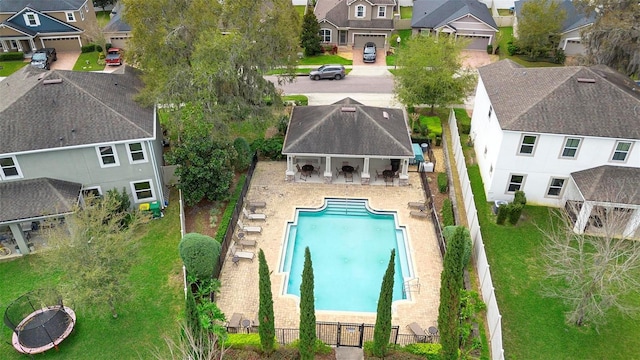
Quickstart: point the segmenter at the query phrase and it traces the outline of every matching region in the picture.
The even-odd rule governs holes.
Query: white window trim
[[[522,156],[534,156],[536,151],[537,146],[539,141],[539,135],[533,134],[522,134],[522,135],[518,144],[517,153],[517,155]],[[526,137],[529,136],[535,137],[535,142],[534,140],[533,148],[531,153],[525,153],[521,152],[521,151],[525,137]],[[529,146],[528,143],[527,146]]]
[[[634,143],[633,141],[619,140],[614,144],[614,146],[610,156],[610,161],[616,163],[626,163],[633,148]],[[630,145],[629,149],[627,150],[626,155],[624,160],[614,160],[613,158],[615,154],[618,150],[617,151],[618,145],[621,143],[629,143]]]
[[[88,2],[85,2],[84,6],[85,12],[89,12]]]
[[[355,17],[358,18],[362,18],[366,17],[366,7],[363,5],[357,5],[355,8]],[[358,11],[361,7],[362,11],[362,16],[358,16]]]
[[[577,159],[581,147],[583,142],[583,138],[577,137],[565,137],[564,140],[559,157],[562,159]],[[575,139],[579,140],[579,143],[576,149],[575,155],[573,156],[563,156],[565,149],[567,149],[567,141],[571,139]]]
[[[148,162],[149,160],[147,154],[146,147],[144,142],[133,142],[125,144],[130,165],[131,164],[149,163]],[[142,160],[134,160],[132,154],[131,150],[129,146],[132,144],[135,144],[138,143],[141,145],[141,150],[144,157],[144,159]]]
[[[93,186],[89,187],[83,187],[81,191],[82,194],[84,191],[93,190],[98,190],[98,192],[100,196],[104,195],[102,191],[101,186]]]
[[[560,198],[562,197],[566,187],[567,182],[567,178],[563,177],[551,177],[549,180],[544,197],[549,198]],[[551,185],[554,179],[555,180],[559,180],[563,180],[563,184],[558,195],[549,195],[549,190],[551,189]]]
[[[82,14],[81,10],[79,13],[80,15],[81,21],[84,21],[85,20],[85,16],[83,12]]]
[[[320,34],[322,39],[321,42],[326,43],[332,42],[331,41],[332,33],[331,29],[323,28],[320,29],[321,34]],[[323,31],[328,31],[330,41],[325,41],[325,36],[323,35]]]
[[[386,18],[386,6],[378,6],[378,10],[377,15],[378,18]],[[382,9],[382,17],[380,14]]]
[[[130,182],[130,186],[133,198],[135,203],[137,203],[152,202],[156,200],[156,197],[154,189],[154,185],[152,179],[143,179],[145,180],[134,181]],[[151,198],[139,199],[138,198],[135,187],[135,184],[143,183],[144,182],[148,182],[150,186],[151,196],[152,194]]]
[[[104,144],[106,145],[101,145],[95,147],[98,158],[99,163],[101,168],[105,168],[114,167],[120,166],[119,158],[117,152],[116,145],[114,144]],[[105,146],[110,146],[113,150],[113,154],[115,158],[115,163],[113,164],[104,164],[103,162],[103,158],[100,149],[102,147],[107,147]]]
[[[74,12],[65,12],[65,14],[67,22],[76,22],[76,20]],[[82,14],[81,12],[80,14]]]
[[[37,14],[33,12],[27,12],[23,14],[23,15],[25,22],[26,25],[30,27],[36,27],[40,25],[38,14]],[[36,24],[31,24],[30,20],[29,19],[29,15],[33,15],[35,23]]]
[[[12,176],[5,176],[3,168],[0,167],[0,178],[3,180],[19,179],[24,177],[18,162],[15,156],[13,155],[11,156],[3,156],[0,158],[11,158],[16,169],[18,173],[18,175]]]
[[[521,183],[520,184],[520,189],[522,192],[525,185],[527,176],[526,174],[511,173],[509,175],[505,191],[506,194],[513,194],[518,190],[510,191],[509,192],[509,188],[512,182],[511,181],[512,177],[515,176],[522,176],[523,178]]]

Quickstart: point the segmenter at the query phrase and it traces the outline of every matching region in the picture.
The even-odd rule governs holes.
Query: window
[[[618,141],[617,143],[616,141],[616,146],[612,157],[612,161],[617,161],[624,162],[627,160],[627,156],[631,148],[632,144],[631,142],[622,141]]]
[[[361,18],[365,17],[365,9],[364,5],[358,5],[357,7],[356,5],[355,15],[357,18]]]
[[[561,195],[565,179],[559,178],[551,178],[551,179],[547,193],[547,196],[554,197],[558,197]]]
[[[79,12],[81,20],[83,21],[85,20],[85,16],[84,13],[82,13],[81,11]]]
[[[74,12],[66,12],[66,17],[68,22],[74,22],[76,21],[75,17]],[[82,14],[81,12],[80,14]]]
[[[89,12],[88,2],[85,2],[84,6],[85,12]]]
[[[524,155],[533,155],[535,147],[535,145],[537,137],[536,135],[523,135],[523,136],[519,151],[519,154]]]
[[[16,49],[18,48],[18,44],[16,40],[10,40],[10,43],[11,49]]]
[[[100,187],[98,186],[94,187],[82,188],[82,196],[86,198],[87,197],[91,195],[92,196],[95,198],[98,198],[102,196],[102,192]]]
[[[521,190],[523,186],[525,177],[524,175],[511,175],[508,186],[507,191],[507,193],[512,193],[516,191]]]
[[[139,143],[133,143],[127,144],[127,146],[129,161],[131,164],[140,163],[144,163],[148,162],[146,154],[146,150],[143,143],[137,142]]]
[[[490,120],[492,113],[493,110],[491,104],[489,110],[488,115],[488,117]]]
[[[566,158],[575,158],[577,154],[581,139],[577,138],[568,138],[565,140],[565,144],[562,153],[561,157]]]
[[[96,148],[100,162],[101,167],[107,167],[120,166],[116,150],[114,145],[106,145],[104,146],[100,146]]]
[[[1,171],[0,174],[2,179],[7,180],[5,179],[21,178],[23,177],[22,173],[14,155],[9,157],[0,158],[0,167]]]
[[[131,189],[134,196],[135,202],[152,201],[156,199],[153,192],[152,184],[152,180],[145,180],[143,181],[135,182],[131,182]]]
[[[39,20],[38,15],[32,12],[28,12],[24,14],[23,13],[23,17],[26,25],[32,27],[39,26],[40,24]]]
[[[381,18],[385,18],[386,16],[386,6],[379,6],[378,9],[378,17]]]
[[[329,29],[321,29],[320,31],[321,41],[326,43],[331,42],[331,30]]]

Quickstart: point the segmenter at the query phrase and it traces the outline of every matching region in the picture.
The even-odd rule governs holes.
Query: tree
[[[301,47],[304,49],[305,56],[313,56],[322,53],[321,43],[322,39],[320,35],[320,26],[316,17],[311,7],[307,7],[307,10],[303,18],[302,31],[300,38]]]
[[[566,12],[561,8],[559,0],[531,0],[523,3],[521,11],[518,15],[518,26],[516,44],[519,48],[526,52],[531,59],[536,59],[541,56],[545,56],[548,52],[557,50],[563,23],[566,18]]]
[[[305,247],[305,257],[300,288],[300,339],[299,346],[300,358],[303,360],[310,360],[314,359],[316,336],[316,324],[314,290],[314,279],[311,256],[309,247]]]
[[[128,278],[132,266],[137,256],[137,244],[134,239],[136,231],[141,223],[147,219],[143,214],[135,212],[130,214],[118,212],[120,201],[108,193],[101,199],[92,197],[84,198],[84,207],[75,209],[75,213],[67,218],[67,227],[61,226],[52,227],[47,233],[48,243],[50,250],[44,258],[50,270],[62,272],[61,292],[80,306],[85,306],[89,309],[99,309],[106,307],[114,318],[118,317],[118,304],[126,301],[129,295]],[[131,216],[127,226],[123,225],[126,216]]]
[[[105,8],[110,5],[114,5],[117,1],[118,0],[93,0],[93,3],[94,7],[101,7],[103,12],[104,10],[105,12]]]
[[[440,303],[439,308],[438,323],[442,348],[442,360],[457,360],[458,356],[460,336],[459,332],[460,318],[461,292],[463,285],[463,258],[465,238],[465,232],[463,227],[458,227],[450,240],[447,244],[447,250],[445,254],[441,276]]]
[[[272,353],[275,349],[275,345],[274,341],[275,337],[275,329],[274,316],[273,301],[271,289],[270,272],[262,249],[259,249],[259,308],[258,313],[260,325],[259,328],[259,332],[262,350],[268,354]]]
[[[395,269],[395,249],[392,249],[388,266],[383,278],[378,304],[377,311],[376,321],[374,329],[374,336],[373,355],[379,357],[384,357],[386,354],[388,349],[391,330],[393,292]]]
[[[425,104],[431,106],[431,112],[433,115],[435,106],[445,106],[463,101],[466,96],[475,86],[475,76],[469,71],[463,70],[460,54],[465,45],[462,41],[457,41],[453,38],[442,34],[438,37],[434,36],[415,36],[409,39],[404,46],[398,50],[398,68],[395,78],[395,92],[402,103],[408,107]]]
[[[573,0],[577,8],[582,10],[585,14],[596,17],[594,23],[589,27],[585,28],[582,34],[582,42],[586,48],[586,64],[605,64],[629,76],[640,75],[640,2],[632,0]]]
[[[561,299],[571,308],[566,314],[566,322],[578,326],[589,324],[598,325],[606,322],[606,317],[613,308],[624,314],[636,313],[639,309],[629,305],[628,300],[639,296],[640,282],[637,277],[640,266],[640,243],[622,235],[629,219],[629,211],[612,207],[596,207],[591,218],[599,236],[574,233],[572,221],[561,211],[551,211],[549,226],[538,227],[544,238],[542,254],[547,275],[558,286],[550,286],[545,289],[545,295]],[[575,207],[569,210],[579,214],[579,209]]]

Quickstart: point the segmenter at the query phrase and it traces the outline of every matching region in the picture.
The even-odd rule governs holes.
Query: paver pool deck
[[[411,334],[406,325],[416,321],[424,328],[436,325],[439,301],[440,275],[442,271],[442,262],[433,225],[429,219],[410,217],[410,210],[407,206],[407,202],[424,200],[425,196],[418,173],[410,173],[409,185],[388,187],[383,185],[337,184],[326,184],[310,182],[300,182],[290,183],[285,181],[286,162],[264,162],[257,164],[246,200],[264,200],[267,204],[266,208],[258,211],[266,214],[266,221],[250,221],[243,218],[244,225],[258,225],[262,227],[262,233],[258,235],[247,235],[248,239],[257,239],[257,247],[244,249],[257,252],[254,261],[243,259],[236,265],[227,257],[220,276],[221,290],[217,300],[218,307],[230,318],[233,313],[242,313],[247,319],[257,319],[259,303],[257,249],[262,249],[270,269],[276,328],[299,328],[299,309],[297,297],[283,294],[285,276],[279,270],[287,224],[294,220],[296,207],[319,207],[323,205],[325,197],[347,198],[366,198],[373,209],[397,211],[400,226],[406,226],[415,275],[419,280],[419,291],[410,292],[411,299],[394,302],[392,324],[400,326],[399,333]],[[316,311],[317,321],[324,321],[375,324],[375,313],[367,313],[328,311]],[[323,270],[314,266],[314,274]]]

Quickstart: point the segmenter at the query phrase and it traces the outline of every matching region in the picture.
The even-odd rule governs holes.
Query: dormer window
[[[355,16],[358,18],[364,18],[365,16],[365,6],[363,5],[357,5],[355,11]]]
[[[385,18],[386,16],[386,6],[379,6],[378,9],[378,18]]]
[[[76,21],[75,17],[74,12],[66,12],[65,15],[66,13],[67,22],[74,22]]]
[[[23,15],[26,25],[32,27],[39,26],[40,24],[39,18],[38,15],[32,12],[28,12],[24,14]]]

